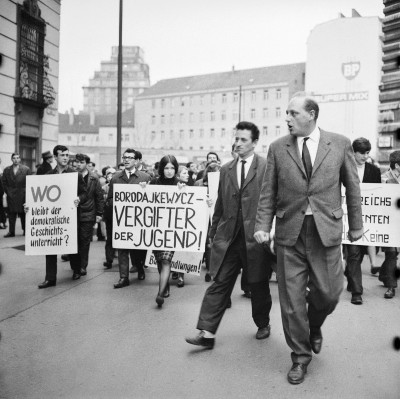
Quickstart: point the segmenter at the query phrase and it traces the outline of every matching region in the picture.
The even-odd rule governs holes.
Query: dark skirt
[[[164,260],[171,262],[174,254],[174,251],[158,251],[154,250],[153,252],[156,260],[158,262],[160,262]]]

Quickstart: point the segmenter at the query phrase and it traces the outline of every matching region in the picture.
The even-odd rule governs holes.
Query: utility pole
[[[239,107],[238,118],[238,122],[242,121],[241,120],[241,107],[242,91],[242,87],[240,84],[239,89]]]
[[[118,59],[118,82],[117,105],[117,137],[116,160],[116,166],[121,162],[121,148],[122,134],[121,130],[122,120],[122,50],[123,52],[122,46],[122,42],[123,8],[123,0],[120,0],[119,17],[119,36]]]

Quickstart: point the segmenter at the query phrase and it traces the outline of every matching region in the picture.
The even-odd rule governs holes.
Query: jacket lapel
[[[239,188],[239,187],[237,179],[237,164],[239,157],[238,157],[233,161],[232,161],[229,167],[229,172],[228,172],[230,180],[234,187],[238,192]]]
[[[286,145],[287,145],[287,150],[289,154],[295,162],[304,175],[307,177],[307,175],[304,166],[300,157],[300,154],[298,148],[297,142],[297,138],[294,136],[290,136],[290,138]]]
[[[255,177],[257,169],[258,162],[258,158],[256,154],[254,154],[254,157],[251,165],[246,177],[243,187],[243,189],[247,186],[250,181]]]
[[[326,138],[326,136],[322,130],[320,130],[321,134],[317,152],[312,171],[312,175],[315,175],[314,174],[330,150],[330,140]]]

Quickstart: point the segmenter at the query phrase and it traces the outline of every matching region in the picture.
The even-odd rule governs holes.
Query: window
[[[171,98],[170,102],[170,106],[173,107],[175,107],[175,102],[176,104],[175,98]]]
[[[255,109],[251,109],[250,116],[251,119],[255,119],[256,117],[256,111]]]
[[[281,89],[277,89],[276,92],[276,99],[281,99]]]
[[[267,126],[263,126],[263,135],[266,136],[268,135],[268,127]]]
[[[193,105],[193,98],[191,95],[189,98],[189,104],[190,106]]]
[[[236,121],[238,120],[238,111],[233,111],[232,118],[235,122]]]
[[[165,108],[165,99],[161,99],[161,100],[160,104],[161,108]]]
[[[221,128],[221,137],[225,137],[226,132],[225,128]]]
[[[180,115],[180,123],[183,123],[184,121],[184,115],[182,112]]]
[[[211,96],[210,102],[212,103],[210,104],[215,104],[215,97],[213,93]]]
[[[165,132],[163,131],[161,131],[161,140],[164,140],[165,138]]]
[[[194,132],[192,128],[189,132],[189,137],[192,138],[194,137]]]
[[[71,136],[67,136],[67,141],[71,141],[72,139],[72,137]]]
[[[202,105],[204,104],[204,96],[203,95],[201,96],[200,97],[199,101],[201,106]]]
[[[154,99],[151,100],[152,108],[153,110],[156,106],[156,100]]]
[[[154,125],[155,125],[156,121],[156,119],[155,115],[152,115],[151,118],[151,124]]]
[[[280,134],[280,129],[281,131],[280,126],[276,126],[275,130],[276,136],[279,136]]]
[[[200,122],[204,122],[204,114],[202,111],[200,114]]]
[[[268,100],[269,98],[269,92],[268,90],[264,90],[263,94],[263,98],[264,100]]]
[[[252,91],[251,94],[251,101],[256,101],[256,97],[258,97],[256,95],[256,91]]]
[[[165,124],[165,115],[161,115],[161,124]]]
[[[190,113],[189,118],[189,122],[193,122],[194,120],[194,114],[192,113]]]
[[[263,118],[268,118],[268,108],[264,108],[263,111]]]
[[[156,133],[157,132],[153,131],[151,133],[151,140],[154,141],[156,137]]]
[[[111,133],[108,134],[108,139],[109,141],[113,141],[113,134]]]
[[[175,116],[176,115],[172,114],[170,116],[170,122],[171,124],[175,123]]]
[[[221,100],[223,104],[227,102],[227,96],[224,92],[224,94],[222,94],[222,99]]]
[[[226,113],[227,112],[223,111],[221,113],[221,120],[224,121],[226,120]]]
[[[180,139],[183,139],[184,135],[184,130],[180,130],[179,135]]]
[[[185,106],[186,97],[185,99],[185,97],[181,97],[180,100],[180,104],[182,107]]]
[[[277,107],[276,110],[276,116],[277,118],[281,117],[281,111],[280,107]]]
[[[199,135],[202,139],[204,136],[204,129],[200,129],[199,134]]]
[[[215,129],[210,129],[210,138],[214,138],[215,136]]]
[[[124,137],[124,139],[125,141],[129,141],[129,134],[125,134]]]
[[[172,140],[174,137],[174,131],[172,130],[170,130],[170,139]]]
[[[233,102],[238,102],[239,98],[239,96],[237,92],[236,92],[234,93],[233,94]]]
[[[215,121],[215,114],[212,110],[210,114],[210,119],[211,121]]]

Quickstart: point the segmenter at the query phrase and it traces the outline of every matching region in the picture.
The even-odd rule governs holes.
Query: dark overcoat
[[[25,203],[26,193],[26,176],[31,174],[31,170],[27,166],[20,164],[17,172],[14,176],[13,167],[12,165],[5,168],[2,177],[3,187],[7,197],[8,208],[9,212],[18,213],[24,212],[23,205]]]
[[[212,240],[210,270],[211,275],[215,278],[219,270],[229,246],[235,237],[235,229],[238,217],[239,201],[239,189],[237,177],[237,165],[238,159],[237,159],[221,167],[218,195],[209,236]],[[266,167],[266,160],[256,153],[245,180],[242,192],[242,206],[243,224],[246,242],[247,256],[248,275],[247,275],[249,283],[254,283],[268,280],[268,262],[266,253],[262,245],[258,244],[253,237],[258,201]]]

